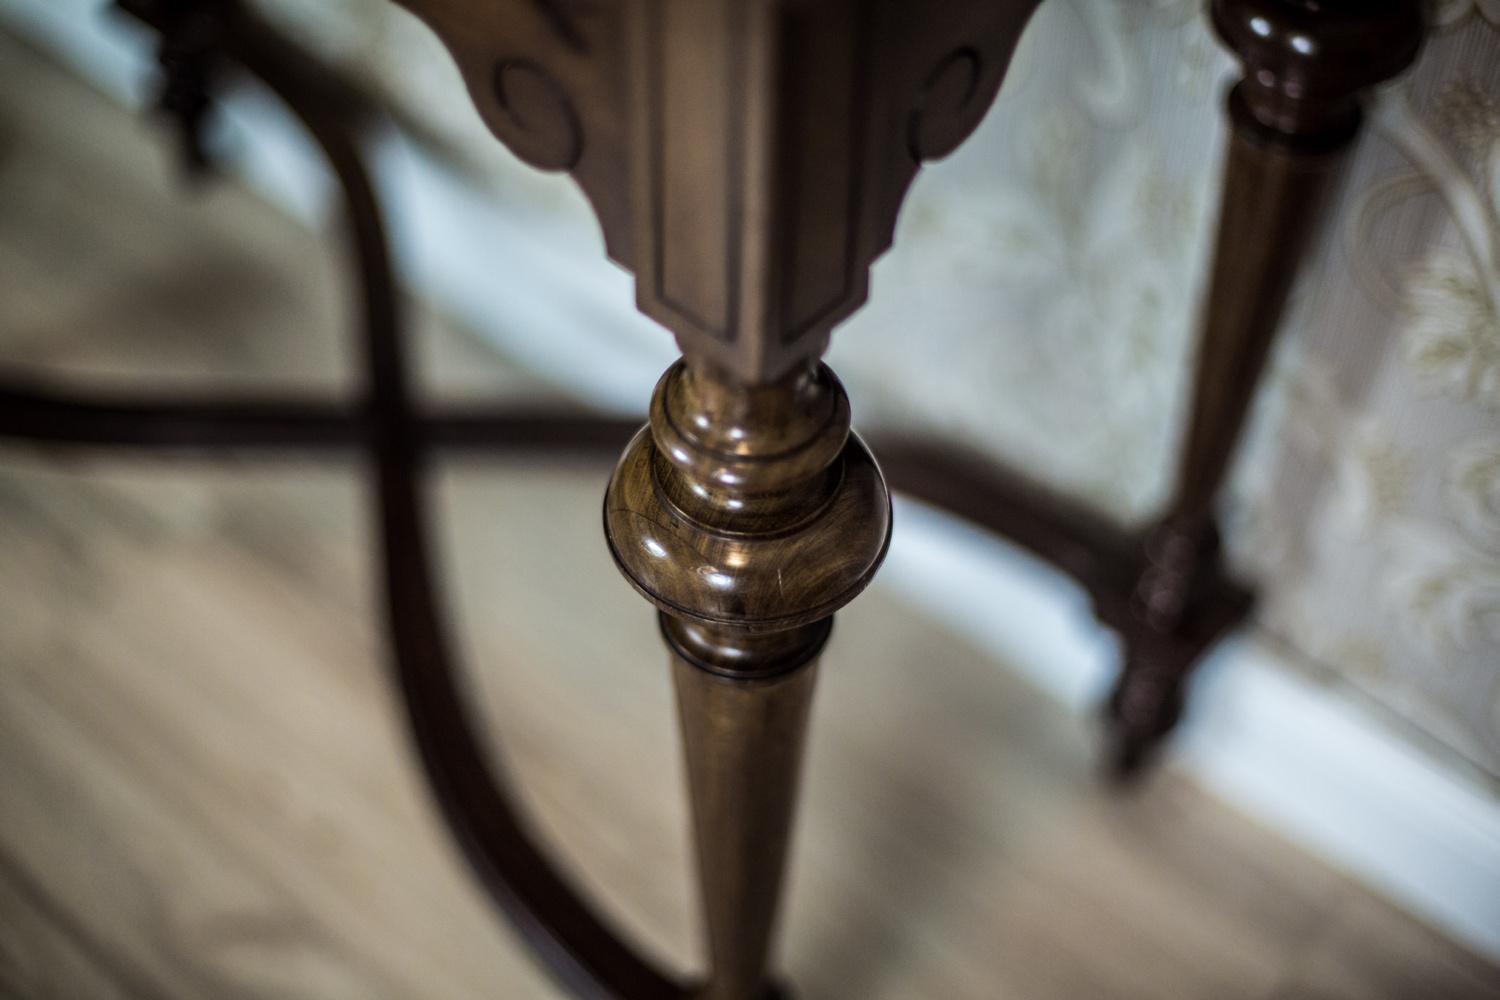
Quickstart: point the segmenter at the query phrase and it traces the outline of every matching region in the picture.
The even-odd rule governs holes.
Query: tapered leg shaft
[[[729,670],[703,659],[677,638],[684,630],[681,623],[667,617],[662,625],[672,647],[672,669],[680,713],[712,975],[702,994],[705,1000],[748,1000],[765,996],[767,963],[788,850],[811,699],[817,671],[817,653],[828,630],[826,621],[802,629],[800,648],[769,674]],[[727,633],[718,638],[753,656],[757,636]]]

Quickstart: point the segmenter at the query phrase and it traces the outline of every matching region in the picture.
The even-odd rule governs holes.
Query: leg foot
[[[1126,652],[1119,676],[1105,708],[1107,770],[1116,779],[1132,778],[1151,762],[1157,749],[1181,719],[1188,685],[1198,661],[1221,635],[1241,620],[1249,608],[1249,597],[1225,578],[1220,557],[1219,535],[1212,521],[1167,521],[1150,533],[1142,545],[1142,565],[1129,599],[1101,609],[1101,616],[1120,632]]]
[[[1106,767],[1111,778],[1118,781],[1127,781],[1138,776],[1154,758],[1162,742],[1180,718],[1185,700],[1185,682],[1192,661],[1170,670],[1148,662],[1128,658],[1106,706],[1107,739],[1106,748]]]

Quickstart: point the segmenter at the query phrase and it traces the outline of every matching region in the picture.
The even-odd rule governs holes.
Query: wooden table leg
[[[667,0],[585,5],[459,0],[402,0],[449,44],[486,124],[518,155],[539,167],[569,171],[593,203],[609,255],[636,274],[637,307],[673,332],[684,355],[655,388],[648,427],[629,444],[607,488],[603,522],[611,551],[624,576],[659,609],[678,692],[711,970],[695,994],[709,1000],[757,1000],[774,996],[769,959],[816,663],[837,611],[869,583],[889,544],[890,508],[886,486],[867,448],[852,434],[845,391],[820,359],[835,325],[859,307],[867,295],[870,265],[890,244],[901,199],[922,162],[954,150],[988,109],[1036,0],[927,0],[923,2]]]
[[[832,613],[866,586],[881,560],[889,537],[891,507],[883,479],[863,443],[849,434],[849,408],[841,386],[825,366],[809,364],[766,386],[746,386],[681,362],[664,376],[653,399],[650,426],[635,438],[616,470],[606,495],[604,521],[611,552],[629,581],[659,608],[679,703],[712,973],[701,995],[712,1000],[754,1000],[768,994],[767,963],[789,838],[799,767],[819,654],[832,628]]]
[[[666,373],[653,396],[649,426],[630,443],[608,486],[603,519],[611,552],[626,578],[660,610],[677,685],[712,973],[698,995],[713,1000],[755,1000],[776,995],[767,969],[816,661],[836,612],[869,582],[889,543],[890,507],[885,483],[865,446],[850,433],[849,404],[837,379],[819,361],[835,325],[864,303],[872,261],[890,245],[900,200],[923,161],[952,151],[977,124],[994,97],[1035,0],[927,0],[923,2],[667,0],[585,5],[459,0],[402,0],[449,44],[486,124],[518,155],[539,167],[569,171],[593,203],[609,255],[636,274],[637,307],[673,332],[685,358]]]
[[[1301,261],[1319,225],[1328,194],[1359,129],[1361,92],[1398,74],[1414,60],[1422,35],[1417,0],[1312,4],[1264,0],[1215,0],[1211,8],[1217,32],[1242,61],[1245,75],[1228,93],[1229,146],[1207,310],[1203,321],[1191,415],[1173,496],[1166,512],[1142,545],[1142,566],[1129,606],[1112,610],[1126,647],[1126,660],[1108,707],[1117,767],[1133,772],[1177,721],[1192,668],[1207,648],[1247,610],[1211,600],[1224,576],[1214,508]]]

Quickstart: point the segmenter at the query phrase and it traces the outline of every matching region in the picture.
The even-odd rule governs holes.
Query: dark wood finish
[[[533,999],[554,995],[521,962],[526,948],[486,920],[413,794],[378,676],[357,665],[370,651],[346,623],[361,582],[326,559],[354,555],[342,530],[293,551],[261,532],[139,534],[141,491],[92,481],[98,458],[125,471],[132,454],[69,451],[79,475],[26,475],[27,451],[8,445],[6,547],[0,666],[5,817],[0,886],[9,952],[24,959],[0,970],[0,996],[104,997],[115,982],[130,996],[230,996],[274,990],[308,996],[482,997]],[[1132,802],[1110,803],[1076,779],[1084,750],[1064,710],[900,601],[864,594],[885,611],[846,618],[820,677],[812,764],[841,803],[805,800],[791,870],[792,918],[778,937],[807,1000],[890,995],[949,998],[966,993],[1054,1000],[1137,994],[1151,984],[1185,997],[1328,991],[1408,999],[1436,983],[1469,997],[1496,974],[1201,793],[1180,773],[1164,774]],[[129,241],[103,240],[95,261],[20,283],[84,325],[43,353],[80,360],[127,351],[177,355],[174,336],[138,346],[122,326],[111,339],[93,308],[158,312],[173,329],[227,348],[193,347],[194,357],[237,358],[218,323],[196,323],[147,286],[69,299],[68,277],[172,252],[160,194],[136,171],[161,164],[150,145],[122,135],[118,109],[0,38],[0,61],[20,84],[0,101],[55,110],[19,120],[23,148],[5,175],[33,190],[91,177],[115,159],[130,178],[121,188],[78,192],[85,204],[66,221],[32,213],[0,234],[12,250],[77,238],[88,213],[120,202],[156,216]],[[546,805],[544,828],[573,830],[568,860],[652,822],[640,802],[609,808],[603,830],[579,826],[609,797],[661,799],[662,741],[613,723],[581,738],[640,752],[651,765],[578,775],[591,753],[541,732],[522,749],[504,722],[504,769]],[[481,568],[489,551],[511,577],[558,568],[557,551],[514,526],[589,512],[575,475],[554,468],[600,462],[566,454],[530,488],[476,482],[429,514],[456,518],[462,548],[433,553]],[[621,720],[659,703],[660,687],[627,674],[652,668],[649,650],[566,669],[542,684],[491,684],[478,719],[551,721],[572,708]],[[302,538],[334,508],[363,519],[324,489],[262,491],[253,482],[281,472],[258,461],[200,469],[167,452],[148,467],[181,484],[149,502],[161,515],[185,510],[201,525],[244,513],[236,490],[187,483],[239,470],[260,498],[255,511]],[[312,246],[292,219],[265,219],[242,189],[211,197],[183,239],[211,254],[231,251],[239,227],[253,222],[255,252],[302,269]],[[227,277],[220,287],[225,309],[269,310],[260,352],[339,332],[293,303],[329,297],[308,274],[284,274],[282,302],[264,303],[265,282]],[[672,879],[675,851],[643,844],[600,871],[620,904],[663,934],[691,933],[670,902],[632,889]],[[163,927],[157,913],[263,913],[285,933],[245,951],[201,948],[203,921]],[[610,572],[530,622],[533,635],[580,626],[619,583]],[[477,362],[507,385],[503,364],[483,361],[468,337],[438,322],[434,370]],[[1077,908],[1034,903],[1094,896],[1106,888],[1111,904],[1094,914],[1087,950],[1075,951]],[[464,641],[488,672],[492,656],[524,668],[500,630],[485,626]],[[25,612],[39,597],[70,593],[82,566],[109,628],[77,602]],[[930,713],[954,713],[946,735],[899,724],[915,682]],[[934,817],[961,817],[968,832],[1012,830],[1019,814],[1030,834],[1008,843],[944,836]],[[242,793],[245,764],[321,816]],[[957,912],[976,933],[924,933],[931,915]],[[1294,929],[1323,924],[1345,928],[1309,952]],[[88,879],[78,866],[84,859],[148,878]],[[237,623],[266,641],[215,645],[215,635]],[[359,468],[353,450],[302,456],[341,469]],[[913,753],[937,770],[929,787],[912,790]],[[848,822],[866,807],[879,827],[866,842]],[[919,635],[922,670],[893,650]],[[929,876],[956,869],[973,877],[940,890]],[[317,709],[332,695],[341,704],[337,728]],[[1005,725],[984,725],[985,705],[1009,712]],[[68,629],[68,650],[49,650],[48,635]],[[492,471],[528,481],[534,472],[509,464]],[[275,719],[276,740],[246,720]],[[510,607],[484,609],[527,628]],[[19,302],[0,302],[0,314],[27,315]],[[193,609],[169,606],[190,585]],[[91,134],[107,151],[77,148]],[[338,362],[317,349],[319,372]],[[890,479],[898,469],[874,442]],[[321,973],[303,979],[310,952]],[[67,515],[87,497],[88,517]]]
[[[843,387],[818,361],[833,326],[864,301],[870,263],[888,246],[902,195],[922,161],[953,150],[988,108],[1034,0],[916,2],[652,0],[599,4],[402,0],[447,42],[490,129],[527,163],[571,173],[596,207],[610,255],[636,272],[638,305],[674,332],[686,356],[657,386],[649,426],[631,441],[610,482],[603,519],[611,550],[626,579],[659,608],[679,697],[712,970],[708,983],[683,986],[639,956],[598,918],[531,837],[497,770],[486,760],[454,679],[425,539],[420,480],[429,449],[605,448],[625,433],[619,422],[475,407],[421,414],[410,395],[394,284],[377,207],[352,134],[364,111],[313,62],[229,0],[121,0],[164,34],[165,106],[182,121],[189,165],[205,164],[200,129],[220,57],[258,72],[291,106],[329,157],[347,200],[368,374],[366,397],[352,405],[289,398],[147,402],[0,384],[0,435],[32,439],[216,450],[228,447],[363,447],[373,461],[393,668],[437,802],[485,886],[559,979],[581,997],[754,999],[775,995],[767,971],[816,661],[836,612],[869,582],[889,543],[890,505],[880,470],[850,427]],[[1120,766],[1134,768],[1176,720],[1191,664],[1248,610],[1248,594],[1223,576],[1212,507],[1298,264],[1340,158],[1358,130],[1358,94],[1411,62],[1421,33],[1414,1],[1215,0],[1214,21],[1247,70],[1229,99],[1233,134],[1192,418],[1175,495],[1158,527],[1136,540],[1014,477],[929,444],[893,442],[888,463],[899,483],[1013,538],[1078,577],[1125,642],[1128,658],[1109,708]]]
[[[568,135],[552,165],[572,172],[600,210],[610,254],[636,273],[637,306],[674,332],[685,357],[657,384],[648,427],[627,447],[607,490],[603,521],[611,551],[624,576],[662,612],[681,708],[712,972],[700,995],[713,1000],[757,1000],[770,994],[768,963],[816,653],[836,611],[867,586],[889,543],[890,509],[885,483],[863,443],[851,436],[848,398],[820,358],[833,326],[865,301],[870,263],[889,246],[900,200],[922,161],[954,149],[987,109],[1034,2],[862,3],[855,1],[741,3],[737,0],[645,0],[564,20],[551,6],[488,5],[525,28],[476,34],[474,4],[452,0],[404,0],[448,41],[496,135],[514,146],[517,121],[546,121]],[[526,105],[519,88],[485,89],[522,61],[535,86]]]
[[[631,443],[612,478],[604,514],[611,551],[629,581],[659,607],[675,668],[693,801],[713,973],[695,995],[740,1000],[771,996],[767,967],[816,656],[836,610],[867,586],[889,543],[889,495],[869,452],[850,432],[848,398],[819,358],[832,325],[864,301],[869,263],[888,246],[901,197],[922,160],[954,149],[988,107],[1033,3],[945,2],[940,18],[914,4],[650,2],[599,8],[413,0],[456,54],[482,114],[502,140],[531,164],[571,172],[596,205],[612,256],[638,271],[638,304],[673,330],[687,355],[657,386],[649,428]],[[679,996],[685,989],[647,964],[595,917],[530,841],[497,773],[486,764],[454,683],[425,545],[419,483],[426,450],[446,427],[501,445],[515,424],[489,414],[457,427],[417,416],[411,397],[380,218],[336,101],[318,101],[319,80],[288,50],[282,63],[271,57],[280,41],[230,0],[125,0],[135,14],[163,31],[170,107],[182,121],[191,163],[204,160],[198,140],[211,67],[221,53],[246,63],[286,99],[328,155],[346,194],[363,292],[369,406],[185,401],[169,405],[73,400],[10,385],[0,428],[24,435],[170,446],[364,443],[374,460],[392,650],[418,747],[440,806],[489,890],[562,981],[582,996]]]
[[[1121,632],[1127,656],[1108,708],[1116,764],[1124,773],[1135,770],[1179,719],[1191,670],[1207,647],[1244,615],[1247,605],[1229,606],[1212,599],[1225,584],[1214,507],[1300,263],[1318,227],[1331,184],[1358,131],[1360,93],[1400,72],[1413,61],[1421,41],[1422,24],[1417,0],[1350,0],[1318,3],[1283,0],[1213,0],[1212,12],[1215,29],[1243,63],[1244,75],[1228,94],[1230,138],[1208,302],[1202,328],[1192,408],[1174,494],[1162,519],[1140,546],[1140,571],[1129,601],[1101,604],[1100,615]]]
[[[310,451],[344,451],[369,446],[374,432],[374,417],[368,407],[301,394],[232,396],[179,394],[153,401],[138,394],[61,388],[23,377],[0,377],[0,437],[68,445],[119,446],[211,457],[246,451],[272,456]],[[571,409],[523,408],[501,404],[476,403],[413,409],[411,431],[424,449],[497,456],[528,453],[615,456],[639,426],[637,420],[599,416]]]
[[[849,407],[842,387],[823,365],[767,387],[737,388],[678,362],[661,380],[653,397],[650,427],[633,440],[615,471],[605,500],[604,523],[613,556],[631,584],[665,613],[707,625],[729,625],[754,633],[789,630],[825,618],[858,594],[871,579],[888,543],[890,507],[883,479],[864,445],[849,433]]]
[[[1038,0],[822,0],[815,2],[716,0],[630,0],[591,4],[513,0],[398,0],[429,24],[453,54],[481,116],[498,138],[529,164],[568,172],[593,202],[610,256],[636,274],[637,305],[675,333],[684,351],[748,383],[772,382],[822,353],[832,327],[865,301],[870,263],[890,245],[900,201],[922,161],[950,153],[977,124],[1000,86],[1012,49]]]
[[[366,377],[364,396],[345,426],[357,431],[370,461],[386,627],[394,682],[402,697],[415,744],[437,804],[469,862],[497,905],[561,984],[581,997],[671,1000],[687,995],[685,987],[641,956],[597,914],[532,837],[525,817],[485,749],[463,698],[446,637],[427,538],[422,489],[426,460],[401,333],[401,316],[381,216],[357,146],[358,123],[318,69],[283,38],[233,0],[123,0],[126,9],[164,33],[169,45],[174,31],[191,31],[197,42],[242,65],[265,81],[304,125],[332,166],[342,193],[357,283],[356,318]],[[240,412],[231,419],[218,416],[215,431],[260,429],[299,436],[320,426],[311,420],[296,430],[285,414]],[[126,431],[166,430],[156,443],[175,444],[193,436],[161,419],[172,409],[142,407],[144,419]],[[81,414],[99,431],[98,412]],[[184,3],[194,8],[193,16],[183,16]],[[317,444],[312,432],[303,441]]]
[[[573,175],[596,208],[610,256],[636,274],[637,305],[673,332],[686,358],[663,377],[652,400],[650,425],[627,448],[606,492],[604,524],[612,555],[629,582],[661,610],[676,666],[713,970],[702,995],[721,1000],[755,1000],[769,990],[766,965],[792,806],[797,757],[784,742],[800,743],[814,656],[835,612],[868,584],[888,545],[890,516],[885,484],[864,445],[851,436],[848,401],[833,374],[818,363],[833,326],[865,301],[870,263],[889,245],[901,198],[922,161],[954,149],[987,109],[1035,1],[902,3],[657,0],[584,6],[465,0],[402,0],[450,47],[484,121],[524,161]]]
[[[767,962],[790,826],[816,656],[830,632],[833,614],[870,583],[890,538],[890,500],[880,473],[864,445],[850,434],[850,409],[842,387],[825,366],[808,367],[767,386],[746,386],[681,361],[663,376],[653,396],[650,425],[631,442],[611,479],[604,505],[604,527],[613,557],[630,583],[660,609],[678,692],[712,970],[700,996],[714,1000],[758,1000],[769,991]]]
[[[691,799],[711,975],[700,994],[706,1000],[736,1000],[768,994],[767,970],[784,871],[816,671],[816,655],[830,631],[829,619],[785,633],[711,635],[710,628],[662,615],[662,626],[670,644]],[[738,661],[748,655],[775,666],[763,676],[739,676]],[[774,647],[763,653],[756,645]]]

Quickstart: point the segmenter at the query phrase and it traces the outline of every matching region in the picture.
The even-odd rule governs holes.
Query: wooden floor
[[[0,993],[13,997],[350,998],[556,997],[468,879],[415,773],[375,639],[362,472],[354,462],[223,461],[209,466],[91,457],[7,446],[0,450]],[[1095,780],[1089,720],[1071,717],[992,660],[893,600],[877,586],[842,615],[818,696],[781,962],[812,1000],[978,1000],[982,998],[1500,998],[1498,972],[1168,771],[1134,794],[1110,794]],[[182,198],[150,133],[0,36],[0,352],[11,365],[123,382],[265,381],[344,387],[339,278],[318,241],[233,187]],[[686,969],[698,963],[670,688],[650,613],[611,568],[597,526],[605,466],[561,461],[529,466],[452,465],[436,483],[446,572],[471,685],[542,829],[619,919],[666,960]],[[425,370],[447,392],[522,392],[498,359],[443,323],[422,319]]]

